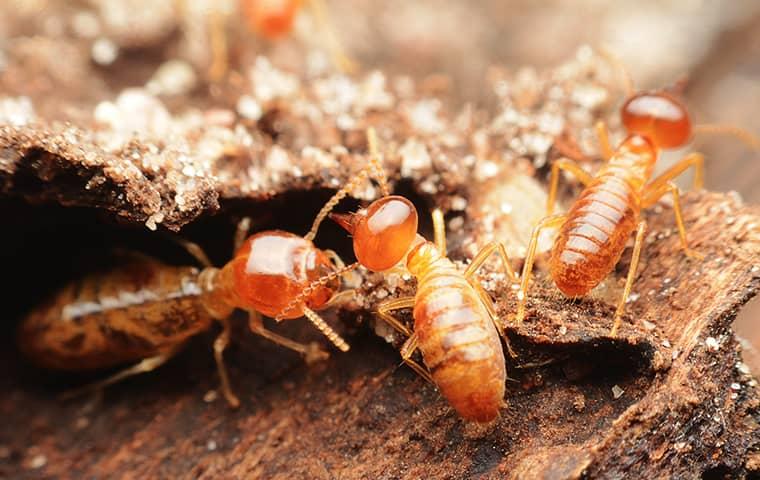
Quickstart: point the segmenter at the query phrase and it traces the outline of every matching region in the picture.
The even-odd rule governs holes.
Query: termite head
[[[331,214],[329,217],[353,235],[353,246],[358,262],[369,270],[378,272],[390,269],[401,261],[409,251],[417,237],[418,215],[415,207],[409,200],[400,196],[387,196],[375,201],[368,207],[356,213],[348,214]]]
[[[250,26],[250,28],[267,39],[274,39],[284,36],[292,31],[295,17],[301,5],[301,0],[240,0],[240,7],[243,14]]]
[[[265,315],[274,317],[288,307],[290,302],[308,286],[336,270],[336,267],[325,252],[317,248],[309,241],[299,236],[283,231],[264,231],[251,236],[246,240],[228,265],[231,272],[230,283],[238,308],[257,310]],[[340,287],[340,280],[336,277],[322,284],[316,285],[306,297],[302,305],[292,309],[282,318],[297,318],[303,315],[303,305],[317,311],[324,307]]]
[[[692,131],[690,116],[685,106],[673,96],[664,92],[646,92],[634,95],[627,100],[621,109],[622,121],[629,134],[638,134],[649,138],[654,145],[659,148],[677,148],[686,144],[691,137]]]

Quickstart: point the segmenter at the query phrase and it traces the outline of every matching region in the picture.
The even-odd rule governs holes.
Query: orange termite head
[[[368,269],[377,272],[389,269],[402,261],[417,237],[418,215],[416,209],[410,201],[400,196],[387,196],[375,201],[367,208],[352,214],[331,214],[329,217],[353,235],[353,245],[355,254],[359,263]]]
[[[624,104],[621,109],[622,122],[630,134],[637,134],[648,137],[658,148],[675,148],[685,145],[691,137],[692,131],[691,121],[688,111],[684,105],[674,97],[664,92],[645,92],[633,95]]]
[[[259,232],[246,240],[230,262],[232,274],[232,286],[237,302],[236,307],[256,310],[265,315],[274,317],[289,305],[290,301],[298,295],[313,282],[335,271],[336,267],[322,250],[317,249],[311,242],[291,233],[276,230]],[[292,310],[285,318],[297,318],[303,315],[303,305],[315,310],[323,308],[340,287],[340,279],[334,279],[326,284],[315,288],[299,307]]]
[[[292,31],[294,20],[297,13],[301,5],[301,0],[241,0],[240,2],[242,13],[248,21],[250,28],[267,39],[274,39],[286,35]]]

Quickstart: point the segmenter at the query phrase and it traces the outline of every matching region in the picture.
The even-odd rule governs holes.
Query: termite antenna
[[[377,136],[375,129],[372,127],[368,127],[366,135],[367,137],[370,167],[374,169],[376,178],[380,186],[382,196],[390,196],[387,177],[383,168],[381,157],[379,152]]]
[[[350,348],[347,342],[336,332],[317,314],[313,311],[304,307],[303,310],[304,314],[322,334],[326,336],[337,348],[343,352],[347,352]]]
[[[279,322],[289,313],[301,305],[304,314],[314,325],[323,334],[339,349],[344,352],[349,350],[349,346],[342,337],[329,326],[320,316],[310,309],[302,305],[306,298],[312,294],[316,289],[326,285],[333,280],[357,268],[360,264],[355,262],[330,273],[314,281],[300,292],[297,296],[293,298],[283,310],[275,316],[275,320]]]
[[[183,249],[198,262],[199,265],[203,267],[212,267],[213,264],[201,246],[194,242],[168,233],[163,232],[160,237],[167,239]]]
[[[327,8],[323,0],[309,0],[309,4],[313,12],[317,24],[325,38],[334,64],[342,73],[351,74],[358,70],[357,63],[346,54],[328,18]]]
[[[212,61],[208,71],[209,77],[212,82],[219,82],[225,77],[228,71],[228,45],[226,27],[226,15],[219,10],[220,6],[216,6],[211,9],[209,21],[209,32],[212,55]]]
[[[320,225],[329,214],[332,209],[355,188],[362,182],[368,178],[370,167],[365,167],[348,182],[344,187],[334,194],[326,204],[322,208],[317,215],[309,232],[303,237],[309,241],[313,241]]]
[[[695,134],[714,134],[718,135],[731,136],[739,140],[752,150],[756,151],[760,151],[760,137],[744,129],[732,125],[716,124],[699,124],[694,127],[693,132]]]
[[[310,295],[319,287],[326,285],[333,280],[355,269],[360,265],[357,261],[355,263],[338,268],[338,269],[315,280],[306,287],[295,297],[288,303],[286,307],[275,316],[275,320],[279,322],[287,315],[299,306]]]
[[[629,97],[635,93],[634,83],[630,73],[623,62],[618,55],[613,52],[608,46],[602,45],[598,49],[599,53],[617,70],[621,79],[626,96]]]
[[[373,175],[379,183],[383,196],[387,196],[389,192],[387,179],[378,156],[377,139],[374,128],[370,127],[367,130],[367,138],[369,153],[368,165],[348,181],[346,185],[333,195],[323,207],[317,215],[310,230],[304,237],[307,241],[313,241],[319,227],[324,220],[335,206],[361,183]]]
[[[306,287],[295,297],[288,304],[279,314],[275,316],[275,320],[280,321],[288,314],[296,308],[310,295],[318,288],[326,285],[333,280],[350,272],[357,268],[360,264],[357,262],[352,263],[339,268],[338,269],[315,280]]]
[[[684,95],[689,83],[689,78],[687,75],[683,75],[674,81],[668,86],[663,89],[664,91],[673,95],[677,97],[684,97]]]

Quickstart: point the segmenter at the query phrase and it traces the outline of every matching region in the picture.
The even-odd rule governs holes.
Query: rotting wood
[[[218,385],[206,337],[197,340],[182,356],[158,371],[107,390],[102,399],[83,399],[63,404],[53,397],[60,384],[24,367],[10,349],[3,352],[3,397],[0,408],[7,420],[0,429],[1,474],[16,477],[78,477],[105,473],[138,477],[197,475],[206,478],[255,474],[267,478],[392,478],[397,477],[460,478],[472,475],[559,478],[659,475],[690,478],[708,470],[738,475],[753,467],[759,439],[757,385],[743,369],[730,323],[737,310],[760,286],[760,231],[760,210],[742,206],[730,196],[703,193],[687,195],[686,216],[695,247],[707,255],[705,262],[694,262],[679,254],[669,208],[650,216],[653,243],[648,243],[635,291],[639,293],[618,339],[607,337],[613,307],[597,300],[563,301],[549,286],[539,283],[524,328],[508,330],[519,357],[510,361],[507,405],[497,423],[483,430],[461,422],[432,387],[398,364],[398,354],[375,336],[359,333],[353,336],[354,349],[346,355],[334,355],[327,363],[310,369],[288,353],[242,334],[228,356],[234,382],[244,401],[240,411],[231,411],[206,391]],[[502,315],[514,310],[513,295],[497,278],[489,283]],[[355,312],[342,315],[350,331],[356,331]],[[375,286],[366,292],[368,303],[381,287]]]

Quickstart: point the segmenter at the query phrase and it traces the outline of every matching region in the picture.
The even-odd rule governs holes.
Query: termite
[[[224,396],[231,406],[237,407],[241,402],[232,391],[223,358],[231,333],[229,318],[234,309],[247,310],[250,328],[254,333],[306,356],[307,360],[324,358],[327,354],[314,344],[305,345],[279,335],[265,328],[261,315],[273,316],[285,307],[307,285],[317,278],[327,278],[311,294],[300,299],[285,318],[293,319],[305,316],[340,350],[347,351],[350,347],[316,312],[343,299],[339,277],[347,269],[334,252],[319,250],[312,242],[313,236],[305,237],[277,230],[259,232],[247,238],[249,222],[245,219],[238,225],[233,258],[221,268],[214,268],[199,245],[183,240],[178,241],[205,268],[171,266],[146,256],[130,253],[130,261],[115,270],[85,276],[62,289],[48,303],[33,311],[21,322],[18,334],[20,349],[32,361],[42,367],[66,371],[99,370],[133,362],[137,363],[106,378],[65,395],[69,396],[101,388],[137,374],[154,370],[175,355],[190,337],[209,329],[216,320],[223,328],[212,346]]]
[[[434,243],[417,234],[418,212],[407,198],[389,194],[384,174],[380,171],[379,182],[384,196],[358,212],[349,214],[331,213],[330,217],[353,236],[353,248],[358,263],[373,272],[403,271],[417,278],[417,290],[414,296],[386,300],[376,307],[376,315],[407,337],[400,351],[403,361],[423,377],[435,384],[462,418],[478,422],[489,422],[496,418],[504,401],[506,374],[505,360],[500,338],[503,334],[491,299],[478,282],[477,271],[493,253],[497,252],[509,277],[516,283],[517,279],[511,267],[503,243],[491,242],[477,254],[463,273],[447,256],[444,217],[440,209],[433,210]],[[405,308],[413,308],[414,326],[412,330],[390,313]],[[369,128],[368,135],[370,158],[379,158],[375,131]],[[418,347],[422,354],[424,367],[411,358]],[[339,200],[351,190],[344,188],[335,195]],[[338,201],[330,201],[326,207],[330,210]],[[319,284],[318,280],[310,288]]]
[[[339,71],[346,73],[353,73],[357,68],[356,63],[346,54],[329,20],[326,6],[324,0],[270,0],[239,0],[239,9],[245,22],[252,31],[264,38],[271,41],[275,41],[292,33],[295,20],[299,12],[304,9],[304,2],[309,7],[319,29],[324,37],[334,64]],[[223,15],[216,11],[211,14],[211,44],[213,55],[210,71],[211,78],[217,80],[221,79],[227,71],[228,48]]]
[[[241,0],[239,3],[241,11],[250,28],[265,38],[272,40],[280,38],[291,33],[297,13],[302,9],[303,0]]]
[[[632,233],[635,237],[631,260],[623,292],[615,311],[611,335],[616,335],[635,279],[647,223],[640,217],[641,211],[654,205],[668,192],[672,195],[674,213],[682,250],[689,257],[699,259],[704,257],[689,247],[681,206],[679,191],[673,180],[691,167],[695,169],[694,189],[702,189],[704,174],[704,156],[696,151],[688,154],[659,176],[652,178],[655,164],[661,151],[685,146],[696,131],[733,134],[756,149],[759,141],[749,133],[737,128],[718,125],[700,125],[694,127],[685,105],[670,93],[664,90],[635,93],[627,75],[628,96],[621,109],[621,116],[627,135],[615,150],[611,147],[604,122],[597,123],[596,128],[602,154],[606,162],[594,176],[569,159],[563,157],[552,164],[546,216],[533,230],[521,278],[515,323],[520,324],[525,316],[528,287],[540,233],[545,228],[559,227],[550,255],[549,266],[552,282],[568,297],[579,297],[588,293],[609,274],[618,262]],[[565,214],[552,215],[561,170],[571,173],[586,187]]]

